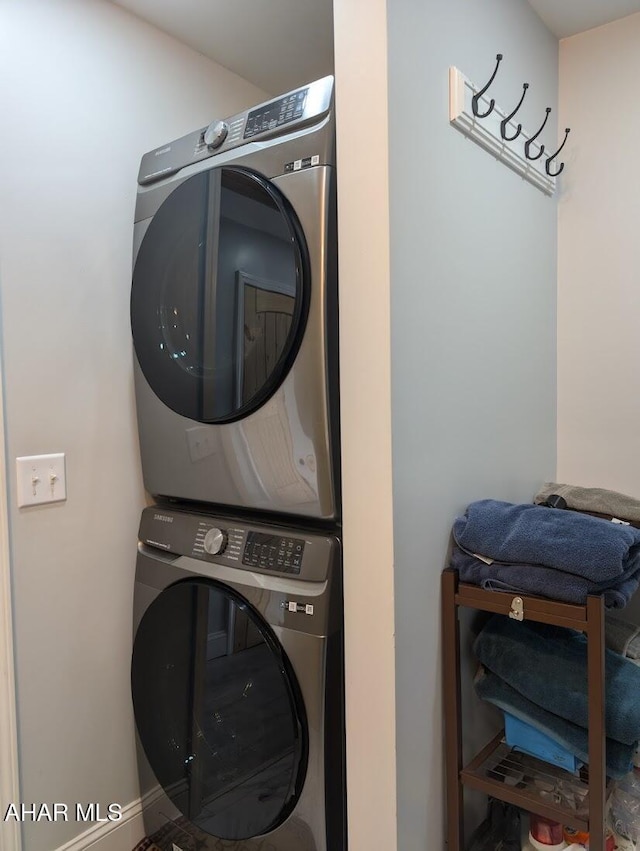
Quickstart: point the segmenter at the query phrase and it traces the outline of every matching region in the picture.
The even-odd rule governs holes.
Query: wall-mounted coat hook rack
[[[522,106],[530,83],[523,83],[522,95],[514,110],[507,114],[496,105],[494,98],[487,98],[486,94],[496,76],[504,55],[496,54],[496,65],[488,82],[479,90],[456,67],[451,67],[449,72],[450,118],[451,124],[546,194],[552,195],[555,188],[555,179],[562,171],[564,164],[556,171],[552,171],[548,164],[557,157],[567,140],[568,129],[562,144],[554,154],[543,161],[545,146],[536,141],[541,135],[547,123],[552,108],[547,108],[544,120],[535,134],[528,134],[521,125],[513,120]]]
[[[549,165],[559,154],[566,143],[568,136],[570,132],[570,128],[565,128],[565,136],[563,141],[555,153],[548,157],[545,163],[545,168],[546,174],[554,178],[558,176],[562,171],[564,167],[564,163],[561,163],[559,168],[554,172],[551,171]]]

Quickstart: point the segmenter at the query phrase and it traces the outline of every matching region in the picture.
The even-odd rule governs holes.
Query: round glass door
[[[289,203],[274,185],[247,169],[220,167],[189,177],[170,194],[154,216],[141,243],[134,268],[131,298],[131,317],[134,346],[142,372],[156,395],[171,409],[188,418],[207,423],[232,421],[256,409],[275,391],[285,377],[299,347],[307,315],[309,280],[307,252],[302,230]]]
[[[148,760],[160,784],[182,814],[203,831],[221,839],[241,840],[267,833],[283,822],[292,810],[303,786],[307,757],[307,734],[305,713],[295,676],[285,655],[270,628],[246,602],[228,588],[210,580],[188,580],[169,586],[149,606],[136,633],[132,661],[132,694],[138,733]]]

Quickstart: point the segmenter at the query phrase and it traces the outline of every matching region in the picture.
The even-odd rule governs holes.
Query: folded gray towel
[[[620,519],[635,522],[640,522],[640,500],[615,491],[598,488],[587,488],[579,486],[555,483],[545,483],[534,499],[536,504],[544,503],[549,496],[556,494],[564,498],[569,508],[581,511],[592,512],[609,515]]]
[[[634,661],[640,660],[640,634],[634,636],[629,643],[626,653],[626,657]]]
[[[640,632],[640,626],[626,621],[608,613],[605,622],[605,643],[608,648],[624,656],[630,656],[629,649],[634,639]],[[634,642],[634,653],[638,645]]]

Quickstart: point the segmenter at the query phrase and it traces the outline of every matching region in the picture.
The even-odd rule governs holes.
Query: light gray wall
[[[137,526],[143,501],[132,390],[132,358],[128,315],[133,213],[140,154],[208,122],[265,99],[262,91],[109,3],[96,0],[25,0],[0,3],[0,63],[2,131],[0,135],[0,256],[2,263],[2,351],[5,380],[17,687],[22,801],[31,802],[91,802],[127,804],[138,796],[129,683],[132,601]],[[15,455],[66,451],[68,500],[62,504],[17,510],[13,477]],[[25,824],[24,851],[52,851],[89,826],[72,822]]]
[[[448,0],[396,0],[388,5],[391,255],[392,411],[394,507],[397,710],[398,847],[406,851],[442,848],[442,735],[440,669],[439,574],[445,565],[451,523],[470,501],[486,497],[529,502],[542,481],[555,475],[556,451],[556,203],[448,125],[448,67],[454,65],[479,86],[490,77],[498,51],[505,57],[491,93],[499,106],[510,109],[517,103],[525,80],[531,85],[519,118],[530,133],[540,127],[546,106],[556,107],[558,82],[558,45],[524,0]],[[541,139],[555,145],[555,119]]]

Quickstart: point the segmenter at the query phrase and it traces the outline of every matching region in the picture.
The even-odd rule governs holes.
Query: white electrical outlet
[[[16,457],[18,507],[22,507],[62,501],[66,500],[65,454],[61,453]]]

